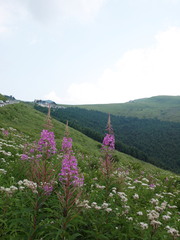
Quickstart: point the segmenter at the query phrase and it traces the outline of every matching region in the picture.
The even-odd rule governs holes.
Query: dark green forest
[[[111,115],[111,122],[113,127],[116,140],[116,149],[144,161],[149,162],[159,167],[173,171],[179,174],[180,170],[180,123],[162,121],[155,119],[140,119],[133,117],[127,117],[117,116]],[[59,121],[66,123],[67,119],[70,126],[78,130],[97,141],[102,142],[103,137],[105,133],[105,129],[107,122],[108,114],[93,110],[89,110],[83,109],[76,107],[70,107],[66,108],[51,108],[51,116]],[[35,109],[40,111],[47,114],[47,108],[35,105]]]

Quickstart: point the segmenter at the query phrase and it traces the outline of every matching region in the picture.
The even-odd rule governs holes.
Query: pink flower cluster
[[[8,136],[9,135],[9,131],[8,130],[4,130],[2,131],[3,135]]]
[[[47,130],[42,130],[41,135],[41,137],[39,141],[37,142],[39,143],[35,142],[30,146],[30,149],[28,145],[25,145],[25,151],[21,156],[21,160],[32,160],[36,159],[41,160],[39,159],[43,157],[47,159],[49,158],[56,153],[56,144],[54,136],[54,133]]]
[[[52,132],[47,131],[49,130],[42,130],[41,135],[41,137],[38,143],[38,150],[41,152],[48,152],[50,156],[52,153],[52,155],[56,153],[56,145],[54,137],[54,133]]]
[[[64,137],[62,143],[62,151],[67,152],[67,151],[72,149],[72,138],[70,138]]]
[[[106,134],[106,135],[103,140],[103,146],[102,147],[105,151],[105,149],[110,150],[114,150],[115,148],[115,140],[114,135],[110,134]]]
[[[82,186],[84,183],[84,177],[80,178],[79,175],[78,169],[77,160],[73,154],[72,147],[72,140],[73,139],[64,137],[63,140],[62,145],[62,149],[63,149],[65,153],[63,157],[62,164],[61,172],[59,174],[60,178],[59,179],[60,183],[61,181],[64,185],[69,186],[71,185],[76,186]]]

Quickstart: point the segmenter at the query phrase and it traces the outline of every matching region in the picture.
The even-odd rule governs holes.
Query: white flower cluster
[[[150,212],[147,214],[148,218],[150,221],[153,220],[160,218],[159,217],[159,213],[157,211],[153,210],[147,212]]]
[[[6,156],[12,156],[12,153],[11,152],[7,152],[4,150],[0,150],[0,152],[4,154]]]
[[[154,229],[156,229],[161,225],[163,224],[159,221],[156,220],[160,217],[158,216],[160,216],[158,212],[154,210],[148,211],[150,213],[147,214],[148,218],[150,221],[150,225],[152,225]]]
[[[142,211],[138,211],[137,214],[137,215],[142,216],[143,214],[143,212]]]
[[[117,194],[121,199],[122,202],[127,202],[128,200],[127,195],[123,192],[117,192]]]
[[[79,207],[83,207],[87,209],[90,209],[91,207],[89,204],[89,200],[84,200],[81,202],[80,203],[78,199],[76,202],[76,205]]]
[[[0,192],[4,192],[11,196],[12,194],[18,190],[18,188],[14,186],[10,186],[9,188],[1,187],[0,188]]]
[[[101,189],[105,189],[105,186],[102,186],[98,184],[95,184],[96,188]]]
[[[164,215],[163,214],[162,219],[166,221],[172,218],[168,215]]]
[[[6,174],[8,172],[4,169],[0,169],[0,174]]]
[[[166,226],[167,232],[171,234],[174,238],[180,237],[179,231],[174,228],[170,227],[171,226]]]
[[[22,180],[24,181],[20,180],[18,183],[18,184],[20,187],[19,186],[20,190],[23,190],[24,189],[23,185],[24,186],[31,189],[33,193],[38,193],[37,188],[37,183],[36,183],[32,181],[30,181],[26,179]]]
[[[151,204],[158,205],[159,204],[159,200],[157,199],[152,198],[150,201]]]
[[[156,229],[161,225],[163,224],[161,222],[156,220],[152,220],[150,223],[150,225],[152,225],[154,229]]]
[[[106,211],[107,212],[111,212],[112,210],[112,208],[110,208],[108,203],[104,202],[103,203],[101,206],[97,206],[99,205],[95,202],[93,202],[90,204],[88,200],[85,200],[81,202],[80,203],[78,199],[76,202],[76,203],[78,207],[83,207],[87,209],[89,209],[93,208],[97,210],[101,210],[101,209]]]
[[[139,199],[139,196],[136,192],[133,196],[134,199]]]
[[[143,229],[148,229],[148,224],[143,222],[140,222],[139,224],[142,229],[145,230]]]
[[[173,209],[177,208],[177,206],[176,205],[172,205],[168,204],[168,208]]]

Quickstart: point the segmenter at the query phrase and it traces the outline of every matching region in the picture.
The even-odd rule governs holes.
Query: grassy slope
[[[0,108],[0,127],[6,128],[8,127],[12,127],[24,133],[29,136],[33,139],[38,139],[40,135],[41,130],[43,129],[43,125],[45,121],[45,115],[33,109],[31,105],[22,103],[8,105],[7,106]],[[100,156],[100,144],[97,142],[89,138],[83,134],[71,128],[70,129],[70,134],[73,139],[73,144],[75,151],[82,152],[80,153],[91,155],[93,161]],[[116,151],[115,156],[117,162],[124,166],[128,166],[134,169],[148,169],[154,171],[160,171],[165,174],[167,171],[162,170],[150,164],[143,162],[128,155]],[[55,136],[59,145],[61,140],[64,135],[65,125],[53,119],[54,130]]]
[[[180,122],[180,96],[156,96],[156,97],[140,99],[132,101],[126,103],[106,104],[84,105],[78,105],[78,107],[95,110],[101,111],[112,114],[117,115],[130,117],[147,118],[156,118],[160,120]]]

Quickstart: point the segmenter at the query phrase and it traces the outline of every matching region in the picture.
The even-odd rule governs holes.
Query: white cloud
[[[54,90],[50,92],[42,98],[45,100],[51,100],[57,103],[62,103],[62,99],[58,97],[55,91]]]
[[[174,27],[163,32],[159,32],[155,37],[156,41],[154,45],[148,48],[135,49],[126,52],[114,66],[113,68],[105,69],[100,78],[92,83],[88,82],[83,82],[79,84],[73,83],[68,90],[69,102],[76,104],[91,103],[102,103],[125,102],[134,99],[159,95],[179,95],[180,83],[180,70],[179,66],[180,60],[180,28]]]

